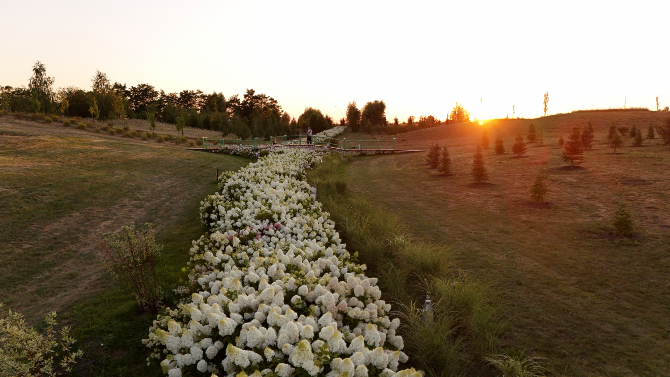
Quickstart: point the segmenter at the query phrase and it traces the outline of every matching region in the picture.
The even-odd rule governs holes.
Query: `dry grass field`
[[[529,354],[548,358],[550,369],[559,376],[670,376],[670,146],[661,146],[659,140],[645,140],[642,147],[632,147],[632,138],[624,137],[625,146],[614,153],[605,145],[606,131],[611,124],[641,128],[644,136],[649,124],[661,125],[669,115],[665,113],[642,111],[604,111],[563,114],[530,120],[503,120],[445,126],[397,135],[399,148],[428,150],[433,143],[447,146],[451,155],[453,175],[445,178],[426,165],[426,153],[357,158],[347,169],[351,188],[403,220],[408,234],[438,244],[454,245],[454,265],[473,278],[488,282],[504,301],[502,320],[507,324],[501,345],[525,350]],[[581,167],[570,169],[561,160],[557,140],[562,135],[566,140],[573,125],[584,127],[590,119],[595,130],[594,149],[586,152]],[[474,185],[470,170],[476,145],[484,129],[488,130],[492,146],[497,133],[503,138],[507,154],[495,155],[492,148],[484,151],[485,161],[490,179],[488,184]],[[618,203],[624,202],[634,218],[637,246],[613,241],[609,227]],[[530,122],[544,130],[544,146],[530,144],[524,157],[514,157],[510,151],[516,133],[525,134]],[[538,171],[548,175],[548,206],[538,206],[530,202],[529,189]],[[348,138],[370,138],[366,135],[347,134]]]

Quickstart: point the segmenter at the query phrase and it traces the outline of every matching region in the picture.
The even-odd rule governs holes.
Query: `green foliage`
[[[364,122],[366,118],[369,122],[372,128],[376,128],[378,127],[385,126],[387,122],[385,114],[386,106],[383,100],[382,101],[374,100],[376,101],[368,102],[363,108],[361,114],[361,118]]]
[[[438,169],[439,172],[444,175],[451,175],[451,159],[448,151],[446,146],[445,144],[442,148],[442,152],[440,158]]]
[[[670,118],[666,119],[663,126],[658,129],[658,133],[662,140],[663,140],[663,144],[667,144],[666,145],[670,144]]]
[[[545,197],[548,190],[545,181],[547,180],[547,176],[545,174],[539,173],[536,177],[534,182],[530,189],[530,196],[532,202],[538,204],[542,204],[546,202]]]
[[[334,125],[331,118],[326,116],[319,110],[309,107],[298,117],[298,127],[301,129],[306,131],[310,127],[315,135],[317,133],[333,127]]]
[[[585,150],[591,150],[594,137],[594,131],[590,119],[587,125],[581,134],[581,141],[583,146]]]
[[[537,142],[536,141],[537,136],[536,132],[536,129],[533,123],[529,123],[531,124],[529,125],[526,137],[528,142],[531,143]]]
[[[643,142],[643,139],[641,130],[637,129],[636,131],[636,135],[633,144],[633,146],[639,147],[642,146]]]
[[[495,141],[495,145],[494,149],[496,154],[500,155],[505,153],[505,149],[502,138],[499,136],[497,136]]]
[[[481,148],[478,144],[473,160],[472,173],[475,183],[482,183],[488,181],[488,174],[485,167],[484,163],[484,159],[483,155],[481,151]]]
[[[522,352],[517,355],[493,355],[484,359],[488,363],[498,369],[504,377],[541,377],[546,376],[547,370],[543,365],[546,359],[534,357],[528,357]]]
[[[175,125],[177,132],[181,132],[181,133],[183,137],[183,132],[185,124],[185,122],[184,117],[181,117],[181,116],[176,119],[176,125]]]
[[[616,153],[616,149],[623,146],[623,141],[619,133],[615,132],[613,135],[612,140],[611,138],[608,142],[608,146],[613,149],[613,153]]]
[[[654,127],[650,124],[648,129],[647,136],[646,134],[647,139],[655,139],[655,132]]]
[[[457,101],[456,103],[450,114],[450,119],[452,123],[461,123],[470,122],[470,115],[468,111],[460,104]]]
[[[515,139],[515,143],[512,148],[512,152],[518,157],[519,157],[525,154],[527,150],[526,144],[524,143],[523,138],[521,134],[518,134]]]
[[[433,144],[435,145],[432,145],[428,153],[426,162],[428,163],[431,168],[437,168],[439,164],[440,154],[440,148],[438,144]]]
[[[156,115],[154,112],[150,112],[148,113],[147,114],[147,118],[151,132],[153,133],[155,132],[156,124]]]
[[[630,129],[630,130],[628,134],[629,137],[634,138],[636,137],[638,130],[636,126],[634,124]]]
[[[96,101],[95,98],[93,98],[92,103],[89,109],[89,112],[93,118],[98,119],[100,118],[100,111]]]
[[[613,124],[609,126],[607,138],[608,140],[612,140],[614,137],[614,135],[618,133],[618,131],[616,125]]]
[[[46,69],[43,63],[37,61],[33,67],[33,75],[30,80],[29,85],[29,89],[31,93],[31,99],[35,101],[37,104],[35,112],[37,112],[41,109],[46,115],[55,112],[56,108],[54,101],[55,94],[53,88],[54,78],[46,76]]]
[[[571,167],[580,163],[584,159],[583,154],[583,147],[581,141],[581,133],[579,127],[573,127],[573,128],[568,141],[564,144],[564,150],[562,154],[562,158],[564,162],[569,163]]]
[[[160,286],[155,272],[156,260],[163,246],[156,245],[151,225],[147,223],[147,229],[143,230],[136,229],[133,222],[128,226],[123,226],[119,232],[113,233],[99,234],[103,241],[101,247],[106,259],[106,265],[111,274],[115,276],[121,284],[128,286],[133,290],[140,306],[148,313],[156,313],[162,301]]]
[[[481,143],[484,149],[488,149],[489,147],[489,139],[487,130],[483,130],[482,134]]]
[[[615,234],[622,237],[629,236],[633,233],[633,222],[631,214],[628,212],[624,203],[620,203],[617,210],[615,211],[612,223]]]
[[[57,324],[55,319],[56,313],[51,313],[45,319],[46,327],[41,333],[26,324],[23,315],[10,310],[5,315],[2,302],[0,304],[0,344],[0,376],[31,377],[60,375],[64,372],[70,372],[77,360],[81,358],[83,354],[81,350],[74,352],[71,347],[76,341],[69,336],[70,328],[65,326],[58,332],[54,328]]]

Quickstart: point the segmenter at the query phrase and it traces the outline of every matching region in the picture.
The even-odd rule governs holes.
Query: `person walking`
[[[312,131],[310,127],[308,127],[307,134],[307,144],[312,144]]]

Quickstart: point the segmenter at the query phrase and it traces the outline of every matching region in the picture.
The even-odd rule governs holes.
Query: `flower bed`
[[[190,275],[195,292],[175,309],[168,309],[155,320],[145,344],[154,350],[151,357],[157,359],[169,377],[181,376],[183,371],[207,373],[224,373],[230,376],[422,376],[412,369],[397,372],[399,363],[407,361],[401,337],[395,334],[400,320],[388,318],[391,306],[383,301],[376,279],[364,276],[365,266],[356,263],[356,258],[346,251],[331,221],[313,196],[313,189],[303,180],[306,170],[321,157],[311,150],[281,149],[239,171],[222,175],[218,192],[202,201],[201,218],[210,230],[191,247]]]
[[[314,135],[315,136],[332,138],[342,133],[343,133],[346,128],[345,126],[338,126],[326,130]]]

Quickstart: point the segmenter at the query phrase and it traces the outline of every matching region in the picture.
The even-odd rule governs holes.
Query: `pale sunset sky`
[[[3,1],[1,5],[0,86],[27,86],[35,61],[42,61],[57,87],[76,86],[89,90],[96,69],[106,73],[110,80],[133,86],[144,82],[167,92],[199,89],[206,93],[221,92],[227,97],[252,88],[275,98],[286,112],[297,118],[306,107],[315,107],[339,120],[351,100],[361,107],[368,101],[384,100],[388,121],[397,116],[402,123],[408,116],[433,115],[443,120],[458,101],[478,119],[511,116],[515,104],[516,116],[535,117],[543,115],[543,93],[549,92],[549,114],[596,108],[626,107],[645,107],[655,110],[657,94],[662,107],[670,105],[670,50],[668,46],[670,34],[670,1],[297,1],[45,1]]]

